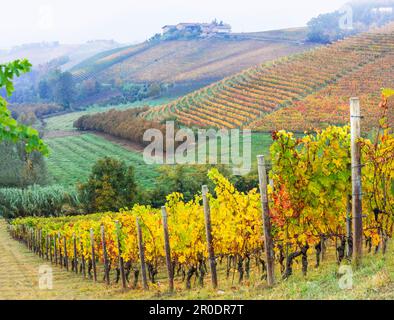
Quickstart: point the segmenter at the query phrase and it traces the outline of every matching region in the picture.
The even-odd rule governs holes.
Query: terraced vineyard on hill
[[[268,61],[278,57],[304,51],[316,45],[302,43],[307,33],[307,28],[297,28],[293,29],[273,31],[269,32],[237,34],[224,37],[217,36],[206,39],[183,39],[154,42],[146,42],[102,53],[85,61],[74,68],[72,72],[77,81],[93,78],[105,83],[115,82],[120,85],[126,83],[153,83],[161,82],[185,85],[191,85],[198,88],[255,65],[264,61]],[[279,39],[275,39],[275,35],[279,35]]]
[[[163,119],[174,116],[182,123],[189,126],[231,128],[247,126],[266,129],[272,119],[263,117],[272,113],[272,118],[278,114],[278,119],[295,105],[302,108],[305,97],[315,94],[312,98],[308,97],[306,104],[309,109],[313,109],[317,121],[311,123],[322,121],[320,109],[332,108],[331,115],[338,111],[341,118],[343,113],[337,107],[342,104],[341,100],[355,93],[362,93],[369,106],[379,103],[370,94],[379,94],[381,86],[390,86],[393,80],[388,76],[393,69],[394,31],[394,23],[385,27],[340,41],[334,44],[305,53],[285,58],[253,68],[185,96],[169,104],[154,108],[144,115],[149,118]],[[329,98],[317,99],[318,95],[325,96],[330,92],[334,96],[339,95],[340,99]],[[310,126],[307,122],[299,127]],[[262,119],[255,123],[250,123],[258,119]],[[323,102],[328,105],[320,107]],[[376,112],[372,109],[371,114]]]
[[[356,96],[360,98],[364,119],[362,122],[365,130],[369,130],[373,125],[378,123],[381,112],[379,109],[380,87],[394,87],[394,54],[391,54],[373,63],[369,64],[356,72],[344,77],[337,82],[314,94],[312,94],[300,101],[296,101],[292,106],[280,109],[250,124],[251,128],[261,131],[273,131],[285,128],[288,130],[300,132],[316,128],[320,128],[330,125],[338,125],[347,124],[349,120],[349,97]],[[394,114],[389,112],[388,117],[389,123],[394,124]],[[389,103],[393,104],[394,100],[390,98]]]

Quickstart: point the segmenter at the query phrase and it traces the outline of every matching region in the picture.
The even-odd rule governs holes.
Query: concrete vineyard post
[[[361,173],[361,147],[359,141],[358,141],[361,135],[361,129],[360,122],[361,124],[360,102],[358,98],[350,98],[350,105],[351,139],[351,164],[352,186],[352,197],[353,241],[353,254],[354,262],[356,266],[360,265],[362,257],[362,238],[363,234],[362,219],[362,196]]]
[[[166,208],[164,205],[162,208],[162,216],[164,235],[165,248],[166,258],[166,262],[169,281],[169,291],[172,292],[174,291],[174,275],[172,263],[171,258],[171,251],[169,238],[168,221],[167,213]]]
[[[212,230],[210,210],[209,202],[207,197],[208,191],[208,186],[204,185],[203,187],[202,185],[202,192],[204,212],[206,232],[206,236],[208,252],[211,275],[212,285],[214,289],[216,289],[218,285],[217,273],[216,268],[216,263],[214,250],[213,243]]]
[[[267,264],[267,282],[268,286],[273,286],[275,282],[274,275],[274,261],[273,242],[271,232],[271,225],[269,205],[268,200],[267,181],[267,174],[265,160],[264,155],[260,155],[257,157],[258,161],[258,167],[259,183],[261,199],[262,210],[264,233],[264,242]]]

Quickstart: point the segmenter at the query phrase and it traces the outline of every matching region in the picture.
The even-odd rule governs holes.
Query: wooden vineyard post
[[[142,278],[144,290],[148,290],[148,285],[146,269],[145,261],[144,246],[143,240],[141,227],[140,222],[140,220],[137,216],[136,223],[137,229],[138,243],[139,247],[139,251],[141,266]]]
[[[45,243],[46,247],[46,258],[49,262],[49,237],[47,234]]]
[[[42,230],[41,228],[39,232],[40,246],[41,258],[44,259],[45,259],[45,242],[43,236]]]
[[[351,217],[352,207],[351,200],[352,202],[352,197],[349,195],[347,198],[347,206],[346,225],[346,256],[349,260],[350,259],[352,255],[350,243],[352,235],[352,224]]]
[[[269,205],[268,200],[267,181],[267,174],[265,162],[265,159],[263,155],[257,156],[258,162],[258,167],[259,183],[261,199],[262,210],[264,230],[264,242],[267,264],[267,282],[268,286],[273,286],[275,282],[274,275],[274,261],[273,242],[271,232],[271,226]]]
[[[361,174],[361,147],[359,141],[361,134],[361,129],[360,122],[361,124],[360,102],[358,98],[350,98],[351,134],[351,164],[352,186],[352,214],[353,224],[352,222],[353,230],[353,252],[354,262],[356,266],[360,265],[362,257],[362,237],[363,233],[362,220],[362,197]]]
[[[86,266],[84,252],[84,247],[82,241],[80,242],[81,250],[81,259],[82,273],[84,280],[86,277]]]
[[[34,251],[33,251],[36,255],[37,253],[37,230],[35,229],[34,228],[33,235]]]
[[[73,253],[74,255],[73,264],[74,271],[77,275],[78,271],[78,267],[77,252],[76,237],[74,233],[73,236]]]
[[[63,238],[64,242],[64,259],[66,270],[69,271],[68,255],[67,252],[67,243],[65,235]]]
[[[33,229],[33,251],[36,255],[37,251],[37,233],[36,229]]]
[[[47,236],[49,237],[49,251],[50,261],[52,264],[53,260],[52,245],[52,237],[51,235]]]
[[[30,251],[33,251],[34,242],[33,241],[33,232],[32,228],[29,228],[30,244]]]
[[[36,231],[34,228],[32,231],[33,241],[32,239],[33,245],[33,251],[36,255],[37,250],[36,249],[36,237],[37,239],[36,235]]]
[[[42,252],[42,242],[41,233],[41,229],[39,229],[38,232],[38,238],[37,236],[38,243],[37,241],[38,249],[38,254],[41,259],[43,255]]]
[[[91,227],[90,232],[91,248],[92,262],[93,276],[94,282],[97,282],[97,275],[96,264],[95,249],[94,232],[92,228]]]
[[[321,244],[321,260],[322,262],[326,260],[326,249],[327,251],[326,244],[326,237],[323,235],[321,235],[320,246]]]
[[[120,272],[122,284],[122,288],[125,289],[126,289],[127,285],[125,271],[124,264],[124,260],[122,256],[122,252],[120,236],[121,228],[119,222],[120,221],[115,221],[116,226],[117,238],[118,253],[119,265]]]
[[[37,251],[37,237],[36,233],[37,233],[35,229],[33,229],[33,251],[36,255]]]
[[[101,236],[102,242],[103,256],[104,264],[105,280],[107,285],[111,284],[110,283],[109,272],[109,265],[107,252],[106,245],[105,234],[104,225],[101,225]]]
[[[169,238],[168,223],[166,207],[162,205],[162,216],[164,235],[165,248],[166,260],[167,269],[169,281],[169,291],[172,293],[174,290],[174,276],[173,267],[171,259],[171,251]]]
[[[55,233],[54,238],[54,256],[55,264],[56,266],[58,262],[57,249],[57,237]]]
[[[207,197],[208,191],[208,186],[204,185],[203,187],[202,185],[202,192],[204,212],[206,232],[206,236],[208,252],[209,262],[210,266],[211,274],[212,285],[214,289],[216,289],[218,285],[215,256],[213,244],[212,230],[210,210],[209,202]]]
[[[27,239],[28,249],[31,250],[31,234],[30,229],[27,229]]]
[[[62,269],[64,265],[63,256],[61,250],[61,235],[59,231],[58,235],[59,247],[58,245],[59,255],[59,262],[61,269]]]

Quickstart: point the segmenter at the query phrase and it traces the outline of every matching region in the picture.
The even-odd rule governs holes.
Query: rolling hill
[[[117,84],[132,83],[171,83],[176,85],[196,88],[213,82],[252,66],[278,57],[304,51],[314,45],[303,43],[307,32],[306,28],[290,29],[255,33],[233,34],[222,36],[216,36],[204,39],[172,40],[153,42],[147,42],[98,54],[76,66],[71,70],[75,78],[80,81],[93,78],[103,83],[117,82]]]
[[[120,47],[121,45],[111,40],[99,40],[95,41],[91,41],[81,44],[61,44],[57,42],[43,43],[36,43],[26,44],[14,47],[8,50],[0,50],[0,62],[5,62],[17,59],[27,58],[35,66],[45,64],[53,60],[66,57],[68,58],[66,63],[62,66],[62,70],[64,71],[69,69],[90,57],[95,55],[101,52]]]
[[[176,117],[183,125],[201,127],[232,128],[247,126],[257,130],[267,130],[287,128],[301,130],[316,126],[327,124],[327,119],[332,119],[331,123],[341,124],[348,120],[348,108],[341,107],[351,95],[362,95],[362,102],[368,107],[364,110],[368,121],[377,120],[380,87],[393,86],[394,50],[394,23],[387,26],[348,38],[330,45],[280,59],[251,68],[178,99],[171,103],[151,109],[144,116],[161,120],[170,117]],[[291,125],[296,117],[301,125]]]

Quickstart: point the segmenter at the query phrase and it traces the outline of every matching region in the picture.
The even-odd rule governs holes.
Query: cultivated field
[[[176,281],[176,288],[177,294],[168,295],[165,280],[165,272],[161,273],[158,277],[159,283],[155,286],[151,286],[149,291],[143,291],[140,285],[135,289],[122,290],[119,284],[114,283],[115,275],[111,275],[111,285],[107,286],[102,281],[102,268],[99,269],[99,283],[95,283],[90,279],[82,279],[82,275],[68,272],[53,263],[43,260],[27,249],[25,245],[12,239],[6,230],[6,222],[0,219],[0,248],[2,253],[0,257],[0,299],[25,299],[32,300],[45,299],[64,299],[79,300],[108,299],[227,299],[333,299],[394,299],[394,272],[394,254],[391,248],[386,257],[376,256],[368,256],[363,267],[354,273],[354,286],[352,290],[340,290],[338,283],[338,268],[331,255],[327,257],[328,261],[319,269],[311,270],[307,277],[300,276],[298,268],[293,277],[271,289],[266,288],[264,284],[254,285],[250,283],[239,285],[230,280],[220,282],[218,290],[197,287],[190,290],[184,290],[183,283]],[[39,268],[43,265],[51,265],[53,272],[53,290],[40,290],[38,286]],[[225,278],[224,269],[219,273]]]
[[[227,38],[221,37],[215,37],[207,39],[175,40],[156,43],[144,43],[100,54],[82,63],[73,69],[73,74],[77,80],[96,78],[103,82],[114,80],[118,83],[135,82],[160,82],[195,85],[197,83],[206,84],[218,80],[264,61],[268,61],[278,57],[300,52],[314,46],[303,43],[306,35],[306,29],[301,28],[268,33],[244,34],[231,35]],[[273,34],[280,34],[279,39],[273,40]]]
[[[48,169],[55,183],[66,186],[72,186],[79,182],[84,182],[90,174],[92,167],[98,159],[108,156],[117,158],[124,161],[128,164],[134,166],[137,179],[140,184],[148,188],[154,185],[154,179],[157,175],[155,167],[146,165],[143,159],[142,154],[128,150],[101,137],[90,134],[79,135],[48,139],[45,141],[48,145],[50,150],[50,154],[48,158]]]

